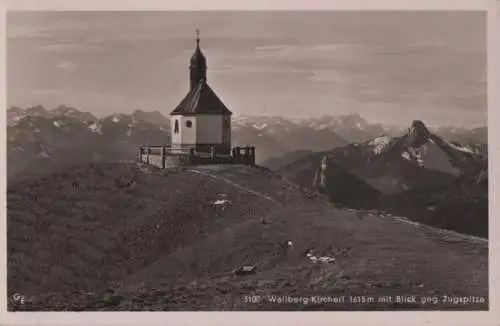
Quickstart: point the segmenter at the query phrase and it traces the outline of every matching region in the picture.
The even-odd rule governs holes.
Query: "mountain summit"
[[[484,160],[484,151],[481,146],[465,145],[455,142],[447,141],[429,131],[425,124],[419,120],[414,120],[407,133],[400,137],[386,138],[386,143],[381,147],[374,151],[382,156],[381,160],[389,164],[402,158],[407,161],[426,169],[442,172],[456,176],[462,175],[470,173],[472,168],[473,174],[477,171],[475,168],[478,162]],[[369,142],[368,144],[380,143],[380,139]]]
[[[432,136],[432,134],[421,120],[414,120],[412,123],[410,130],[409,128],[408,136],[412,139],[412,143],[413,147],[419,147],[428,141]]]

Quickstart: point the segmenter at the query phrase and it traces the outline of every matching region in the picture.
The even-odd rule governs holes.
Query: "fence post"
[[[150,154],[151,150],[149,146],[147,148],[146,159],[146,163],[149,164],[150,164]]]
[[[215,146],[213,145],[211,145],[210,148],[211,159],[214,160],[215,160],[216,156]]]
[[[165,169],[165,163],[166,159],[165,161],[166,155],[166,146],[162,146],[161,149],[161,168],[164,169]]]
[[[194,164],[195,158],[195,148],[189,148],[188,163],[189,164]]]

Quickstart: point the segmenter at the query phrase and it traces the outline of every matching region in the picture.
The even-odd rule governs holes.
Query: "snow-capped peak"
[[[384,135],[376,138],[372,140],[368,143],[369,145],[373,146],[373,151],[376,155],[380,155],[389,144],[391,140],[391,138],[387,136]]]
[[[253,127],[257,129],[261,130],[267,127],[267,123],[256,123],[258,124],[254,124]]]
[[[102,133],[102,128],[101,124],[97,123],[99,122],[95,122],[89,126],[89,128],[92,132],[100,134]]]
[[[62,121],[58,120],[54,121],[53,120],[53,125],[58,128],[60,128],[65,125],[64,124]]]

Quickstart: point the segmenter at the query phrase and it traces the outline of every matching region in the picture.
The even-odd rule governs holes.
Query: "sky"
[[[119,112],[130,113],[138,109],[149,111],[158,110],[167,116],[187,93],[189,86],[189,60],[195,48],[196,28],[200,29],[200,46],[207,59],[207,81],[235,115],[277,115],[295,119],[352,113],[358,113],[371,122],[406,125],[417,118],[432,126],[476,127],[487,124],[486,68],[486,15],[481,12],[353,12],[331,11],[305,12],[8,12],[7,17],[7,106],[27,107],[41,104],[48,108],[64,105],[91,112],[99,117]]]

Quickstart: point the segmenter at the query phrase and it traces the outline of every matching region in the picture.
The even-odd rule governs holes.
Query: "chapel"
[[[189,69],[189,90],[178,106],[171,113],[171,151],[184,151],[193,149],[197,152],[209,152],[214,149],[217,154],[231,154],[231,119],[232,113],[220,99],[208,84],[207,77],[207,60],[200,48],[200,43],[199,30],[197,30],[196,44],[196,48],[190,60]]]
[[[231,138],[231,121],[232,113],[211,88],[207,81],[207,60],[200,48],[199,30],[197,29],[196,48],[190,59],[189,68],[189,90],[182,100],[170,114],[171,124],[171,140],[169,145],[151,146],[139,146],[138,162],[155,165],[161,168],[173,167],[181,165],[241,164],[248,165],[255,165],[255,146],[240,146],[232,147]]]

